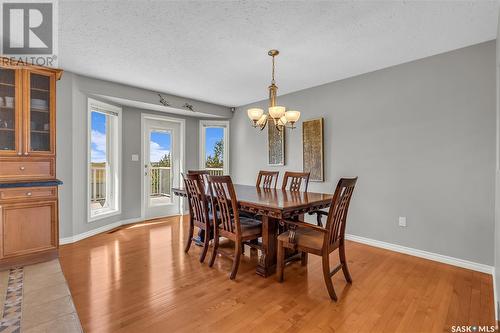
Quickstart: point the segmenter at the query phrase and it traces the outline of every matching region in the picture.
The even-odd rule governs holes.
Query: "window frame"
[[[206,164],[206,155],[205,144],[206,146],[205,129],[208,128],[223,128],[223,134],[224,136],[223,141],[224,145],[223,160],[223,173],[227,176],[230,172],[230,155],[229,157],[230,149],[229,145],[230,125],[230,121],[226,120],[199,120],[199,136],[200,140],[199,155],[199,166],[202,171],[206,169],[205,162]]]
[[[122,187],[122,108],[118,106],[114,105],[91,98],[88,98],[87,113],[87,200],[87,219],[89,223],[94,222],[109,217],[121,214],[122,198],[120,191]],[[110,173],[112,181],[106,183],[106,201],[111,203],[111,206],[97,210],[92,210],[91,205],[91,153],[92,145],[91,141],[92,123],[92,112],[99,112],[104,114],[109,113],[114,113],[117,115],[109,118],[112,122],[107,122],[106,127],[106,135],[112,137],[107,142],[106,153],[110,155]]]

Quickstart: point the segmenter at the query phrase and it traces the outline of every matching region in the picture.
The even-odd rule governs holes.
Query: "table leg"
[[[262,242],[263,252],[258,264],[257,267],[256,273],[264,277],[267,277],[273,274],[276,270],[276,257],[277,253],[276,230],[278,222],[276,219],[266,216],[262,216]]]

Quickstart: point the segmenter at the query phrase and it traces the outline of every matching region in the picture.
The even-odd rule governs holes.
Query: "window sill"
[[[94,215],[91,213],[88,219],[88,223],[90,223],[98,221],[103,219],[121,214],[121,212],[120,210],[110,209],[102,209],[104,210],[100,210],[98,213],[94,213]]]

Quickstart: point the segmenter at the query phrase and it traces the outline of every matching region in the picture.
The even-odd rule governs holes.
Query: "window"
[[[89,98],[88,103],[88,209],[89,222],[120,213],[120,203],[119,192],[121,180],[120,176],[121,166],[120,160],[121,152],[121,108],[95,100]]]
[[[200,121],[200,168],[203,169],[209,170],[211,175],[216,175],[229,174],[229,121]]]

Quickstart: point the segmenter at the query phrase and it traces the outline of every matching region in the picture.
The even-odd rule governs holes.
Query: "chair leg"
[[[238,269],[240,261],[241,253],[241,243],[238,241],[236,241],[235,244],[235,252],[234,259],[230,276],[230,279],[233,280],[235,279]]]
[[[209,234],[208,236],[206,232],[205,233],[205,234],[203,246],[202,252],[199,259],[200,263],[203,263],[205,259],[206,255],[208,251],[210,240]]]
[[[303,266],[307,266],[308,262],[308,253],[306,252],[301,252],[301,265]]]
[[[345,245],[343,244],[339,246],[339,252],[340,262],[342,265],[342,270],[346,280],[348,283],[352,283],[352,278],[348,269],[347,263],[345,255]]]
[[[190,216],[189,226],[188,237],[186,245],[184,251],[186,254],[189,250],[192,242],[194,226]]]
[[[335,292],[330,274],[330,271],[329,258],[328,254],[323,254],[322,259],[322,264],[323,272],[325,283],[327,287],[329,295],[332,300],[337,301],[337,297]]]
[[[317,214],[316,218],[317,220],[317,224],[319,227],[323,227],[322,222],[322,216],[321,214]]]
[[[209,267],[212,267],[215,261],[215,257],[216,259],[219,243],[219,238],[218,231],[217,228],[214,232],[214,244],[212,254],[209,263]]]
[[[284,256],[285,250],[283,245],[283,241],[278,241],[277,252],[277,278],[278,282],[282,282],[284,278]]]

